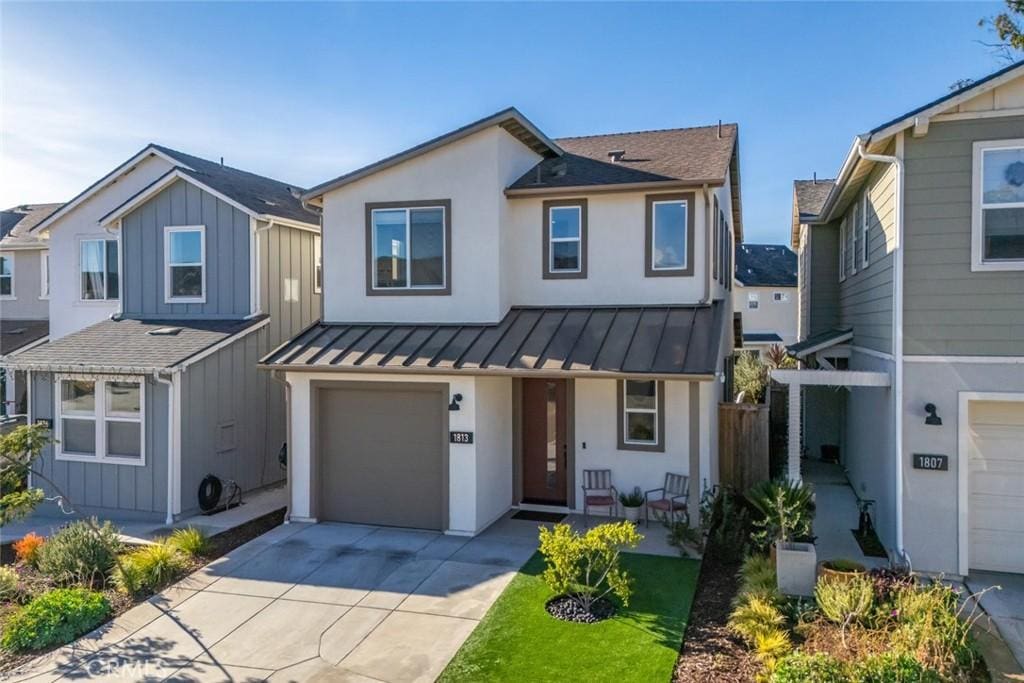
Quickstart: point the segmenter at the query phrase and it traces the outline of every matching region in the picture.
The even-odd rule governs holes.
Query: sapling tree
[[[619,565],[620,553],[623,548],[636,548],[643,537],[629,521],[599,525],[582,534],[566,524],[558,524],[552,530],[545,527],[540,529],[540,551],[547,563],[543,578],[550,588],[558,594],[566,595],[589,614],[595,602],[613,593],[627,606],[632,592],[632,579]]]

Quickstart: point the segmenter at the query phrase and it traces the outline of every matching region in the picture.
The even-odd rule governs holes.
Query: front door
[[[567,505],[566,469],[568,456],[567,429],[567,381],[555,379],[524,379],[522,383],[522,438],[523,502],[552,505]]]

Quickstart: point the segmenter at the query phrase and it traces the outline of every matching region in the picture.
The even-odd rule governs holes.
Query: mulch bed
[[[193,558],[184,572],[170,583],[175,582],[240,546],[281,524],[284,520],[285,508],[269,513],[239,526],[211,537],[211,550],[201,557]],[[111,614],[106,623],[151,597],[147,594],[133,599],[109,587],[102,591],[111,604]],[[0,649],[0,673],[11,671],[26,664],[37,657],[58,647],[34,652],[16,654]],[[0,607],[0,625],[4,622],[7,616],[18,607],[4,602]],[[32,578],[47,584],[46,579],[37,574]],[[41,586],[39,593],[51,586]]]
[[[745,645],[727,629],[727,623],[732,607],[731,602],[739,587],[737,576],[739,564],[721,561],[712,548],[708,548],[703,560],[695,599],[691,612],[674,676],[675,682],[716,682],[726,680],[732,683],[754,681],[760,667]]]

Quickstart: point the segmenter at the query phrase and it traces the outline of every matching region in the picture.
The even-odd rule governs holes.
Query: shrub
[[[773,683],[803,683],[810,681],[817,683],[845,683],[851,679],[845,664],[831,656],[826,654],[818,654],[810,655],[799,653],[794,653],[779,660],[769,680]]]
[[[731,613],[728,623],[729,629],[743,640],[750,646],[755,647],[759,636],[764,636],[779,630],[785,624],[785,617],[774,603],[762,597],[754,595],[747,595]]]
[[[743,401],[747,403],[762,403],[768,381],[768,367],[761,362],[756,353],[745,353],[739,353],[734,366],[733,378],[735,391],[743,394]]]
[[[709,533],[709,544],[713,546],[715,554],[726,562],[733,562],[742,558],[746,553],[750,542],[751,530],[750,514],[743,497],[736,494],[734,490],[728,487],[717,487],[705,495],[706,501],[702,500],[701,511],[701,524]]]
[[[815,588],[815,596],[820,612],[827,620],[844,627],[854,623],[865,621],[870,615],[874,605],[874,596],[872,582],[865,577],[858,576],[850,578],[834,579],[826,578],[819,580]]]
[[[191,557],[195,557],[207,553],[210,549],[211,544],[207,536],[200,530],[193,527],[189,527],[175,530],[168,539],[168,543],[173,547]]]
[[[756,484],[746,494],[747,499],[759,515],[752,521],[756,531],[751,537],[761,549],[766,550],[777,541],[789,541],[810,536],[814,512],[813,493],[810,487],[801,482],[792,482],[784,479]]]
[[[558,524],[552,529],[540,528],[540,552],[545,558],[547,566],[543,574],[544,580],[555,593],[572,597],[582,609],[588,612],[595,601],[613,593],[627,606],[631,592],[631,578],[619,566],[619,556],[622,548],[635,548],[643,538],[629,521],[599,525],[582,534],[574,530],[568,524]]]
[[[788,632],[781,628],[776,628],[756,635],[754,645],[756,658],[770,671],[775,670],[778,660],[791,653],[793,649]]]
[[[968,671],[973,669],[978,658],[969,630],[975,618],[962,618],[958,594],[942,583],[936,582],[921,588],[908,587],[898,591],[893,604],[897,626],[892,640],[897,651],[912,655],[926,666],[947,675],[959,670]]]
[[[122,558],[119,567],[114,571],[113,580],[119,589],[129,594],[135,594],[143,590],[154,591],[172,580],[185,568],[186,560],[182,553],[168,542],[164,541],[137,548]]]
[[[928,669],[913,657],[907,654],[887,653],[868,657],[856,665],[852,679],[858,683],[938,683],[942,680],[936,672]]]
[[[0,641],[3,648],[13,652],[36,650],[55,645],[63,645],[92,630],[106,619],[110,611],[110,606],[103,594],[82,588],[63,588],[50,591],[39,596],[13,614],[9,619]]]
[[[91,524],[85,521],[74,522],[59,530],[41,547],[39,555],[39,570],[61,584],[78,584],[89,586],[103,583],[114,564],[121,545],[116,529],[107,521],[100,527],[94,518]]]
[[[755,595],[776,601],[780,598],[777,586],[777,576],[775,566],[768,555],[751,554],[745,558],[739,573],[741,584],[738,595],[742,597],[748,595]]]
[[[0,567],[0,601],[11,601],[17,598],[19,591],[19,574],[11,567],[5,565]]]
[[[18,561],[33,567],[37,566],[40,551],[45,541],[45,538],[31,531],[21,539],[13,544],[13,548]]]

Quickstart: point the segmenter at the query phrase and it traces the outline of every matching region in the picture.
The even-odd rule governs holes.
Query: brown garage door
[[[446,519],[447,388],[443,385],[363,383],[336,387],[321,387],[318,392],[318,455],[320,464],[319,517],[325,520],[444,530]]]

